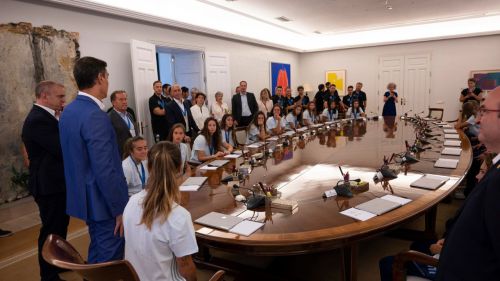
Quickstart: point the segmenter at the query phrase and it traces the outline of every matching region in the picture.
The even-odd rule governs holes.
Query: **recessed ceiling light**
[[[292,20],[284,16],[279,16],[281,17],[277,17],[276,19],[283,22],[289,22]]]

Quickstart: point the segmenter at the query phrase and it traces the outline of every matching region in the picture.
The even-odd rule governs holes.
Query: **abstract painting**
[[[489,91],[494,89],[499,86],[500,86],[500,70],[483,70],[479,71],[471,71],[471,77],[475,79],[477,87],[481,88],[482,90]]]
[[[335,84],[336,88],[338,92],[341,96],[345,95],[346,91],[346,70],[327,70],[326,73],[325,78],[326,82],[330,82],[331,84]]]
[[[286,90],[291,85],[291,81],[290,64],[283,63],[271,62],[271,89],[270,89],[273,96],[275,95],[275,91],[277,86],[282,86],[284,94]]]

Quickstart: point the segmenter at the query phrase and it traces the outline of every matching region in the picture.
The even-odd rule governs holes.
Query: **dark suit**
[[[117,142],[120,155],[121,157],[123,154],[123,150],[126,140],[132,137],[129,126],[116,110],[112,109],[108,114],[109,116],[117,138]],[[139,135],[139,129],[136,122],[135,118],[126,111],[127,116],[130,120],[130,126],[134,128],[136,135]]]
[[[80,94],[64,109],[59,122],[61,145],[63,153],[65,175],[67,190],[67,214],[85,220],[89,228],[90,242],[88,260],[92,263],[123,259],[124,247],[124,239],[113,234],[117,216],[122,215],[128,200],[128,188],[123,171],[121,158],[118,151],[116,136],[107,114],[101,110],[96,102],[89,97]]]
[[[66,190],[61,146],[59,136],[58,120],[54,116],[44,109],[34,104],[24,123],[22,131],[22,139],[26,148],[30,162],[29,173],[29,189],[35,200],[39,208],[39,213],[42,224],[39,235],[38,242],[39,259],[41,280],[58,280],[58,269],[44,261],[41,254],[43,244],[49,234],[57,234],[66,239],[67,229],[69,218],[66,214]]]
[[[436,280],[498,280],[500,276],[500,187],[500,163],[495,163],[469,195],[463,205],[450,232],[446,237],[439,261],[437,276]]]
[[[189,106],[190,102],[186,100],[182,101],[188,118],[189,128],[187,127],[182,110],[175,100],[173,100],[167,104],[166,109],[166,114],[168,133],[170,132],[170,129],[174,124],[179,123],[183,124],[187,129],[189,129],[189,134],[191,137],[195,137],[199,130],[194,120]]]
[[[234,118],[234,120],[238,122],[238,126],[248,126],[252,120],[254,115],[259,111],[257,102],[253,93],[248,92],[246,93],[248,105],[251,112],[251,116],[242,116],[242,107],[241,94],[237,94],[232,97],[232,114]]]

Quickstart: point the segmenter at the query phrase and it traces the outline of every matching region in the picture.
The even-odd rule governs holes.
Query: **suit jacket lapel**
[[[48,118],[49,118],[54,121],[57,122],[58,122],[57,118],[51,114],[46,110],[40,107],[41,106],[34,105],[33,106],[32,110],[34,110],[40,112]]]

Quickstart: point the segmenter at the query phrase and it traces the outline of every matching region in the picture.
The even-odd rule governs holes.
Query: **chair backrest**
[[[130,281],[139,281],[139,277],[133,267],[128,261],[124,260],[93,264],[86,264],[81,256],[72,245],[62,238],[54,234],[50,234],[44,244],[42,251],[42,256],[48,263],[60,268],[71,270],[73,271],[83,278],[90,281],[113,281],[117,280]]]
[[[429,108],[429,112],[428,117],[440,120],[442,120],[444,112],[444,109],[442,108]]]
[[[225,271],[224,270],[220,270],[216,272],[209,280],[210,281],[223,281],[223,277],[225,273]]]
[[[246,127],[240,127],[235,130],[236,142],[239,145],[245,145],[247,141],[247,134]]]

